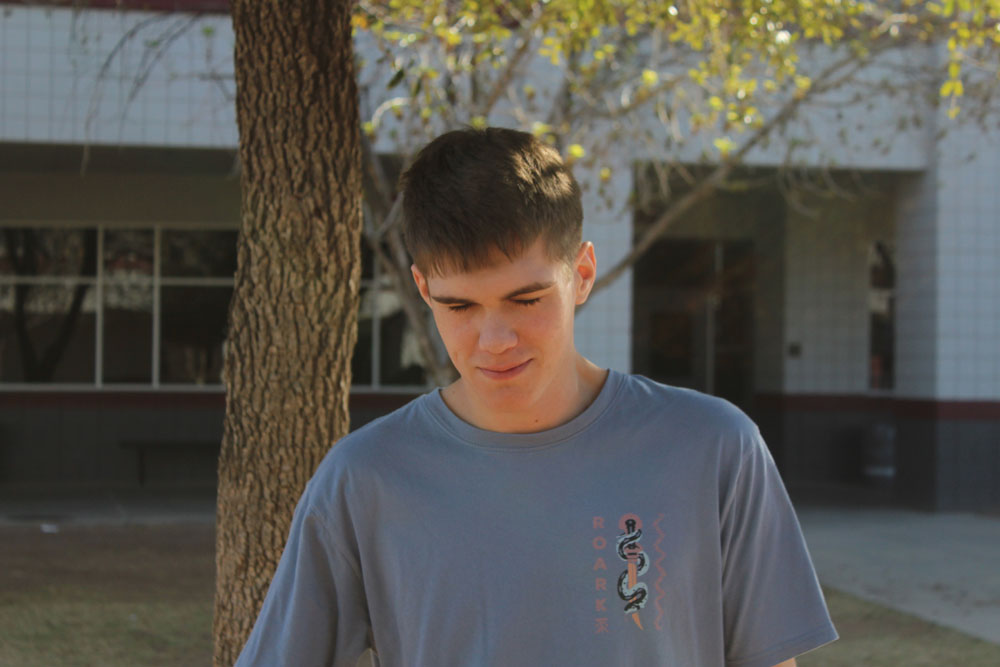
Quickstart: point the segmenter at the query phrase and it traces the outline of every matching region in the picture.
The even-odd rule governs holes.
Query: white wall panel
[[[182,147],[229,147],[237,145],[232,59],[233,39],[230,17],[109,10],[76,10],[6,5],[0,16],[0,75],[0,141],[177,146]]]

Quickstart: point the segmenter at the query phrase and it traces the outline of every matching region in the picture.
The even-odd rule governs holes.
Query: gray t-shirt
[[[436,390],[343,438],[327,455],[299,501],[286,547],[259,616],[237,665],[350,666],[372,642],[384,667],[441,667],[474,665],[768,667],[836,639],[793,509],[757,428],[740,410],[720,399],[612,371],[596,399],[584,412],[561,426],[539,433],[507,434],[481,430],[455,417]]]

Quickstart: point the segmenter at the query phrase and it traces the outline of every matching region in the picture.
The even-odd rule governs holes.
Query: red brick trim
[[[28,391],[22,392],[0,391],[0,408],[20,408],[31,409],[43,407],[84,408],[135,407],[158,409],[195,408],[225,410],[225,394],[221,391],[194,392],[181,390],[137,391],[94,391]],[[361,408],[388,412],[402,406],[418,395],[406,393],[356,393],[349,396],[349,406],[351,410]]]
[[[186,12],[193,13],[218,14],[230,14],[230,0],[0,0],[0,5],[13,5],[36,6],[59,8],[71,8],[83,10],[90,9],[133,10],[140,11]]]
[[[953,420],[1000,420],[1000,401],[968,401],[900,398],[877,396],[801,394],[757,394],[754,399],[754,406],[761,409],[803,412],[870,412],[889,413],[906,418]]]
[[[161,408],[165,409],[188,408],[225,409],[225,392],[193,392],[180,390],[136,391],[93,390],[89,391],[48,391],[0,392],[0,407],[8,408],[13,407],[28,409],[58,407],[67,409],[122,407]]]

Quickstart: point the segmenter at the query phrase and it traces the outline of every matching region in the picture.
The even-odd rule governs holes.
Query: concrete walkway
[[[900,510],[837,507],[798,503],[797,510],[819,577],[823,584],[891,608],[1000,644],[1000,518],[963,514],[934,514]],[[179,493],[175,491],[135,490],[52,495],[0,492],[0,536],[5,525],[38,525],[42,531],[57,531],[61,525],[134,524],[214,522],[215,494],[208,490]]]
[[[826,508],[799,505],[797,511],[819,578],[824,585],[888,607],[893,608],[992,642],[1000,644],[1000,519],[968,514],[924,513],[901,510]]]

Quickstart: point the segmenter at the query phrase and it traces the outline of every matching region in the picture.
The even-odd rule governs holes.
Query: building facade
[[[938,108],[918,110],[925,122],[898,129],[893,99],[846,112],[848,121],[811,116],[818,148],[798,157],[795,193],[781,187],[783,146],[764,147],[748,156],[744,175],[773,185],[711,196],[676,224],[623,277],[596,294],[577,316],[577,347],[597,363],[723,396],[741,406],[758,422],[790,487],[873,487],[889,502],[940,510],[1000,508],[1000,129],[950,123]],[[221,374],[239,220],[231,24],[223,3],[169,3],[168,11],[119,11],[111,2],[85,9],[0,4],[0,486],[212,485],[225,405]],[[366,255],[352,397],[352,423],[358,425],[429,388],[398,300]],[[665,208],[649,174],[663,157],[649,144],[635,144],[618,151],[602,192],[585,192],[585,236],[596,243],[600,267],[611,267]],[[700,150],[693,145],[679,159],[697,166]],[[581,167],[577,175],[584,184],[598,176]],[[865,114],[865,127],[850,124],[851,113]],[[147,452],[136,443],[163,444]],[[916,56],[940,58],[932,49]]]

